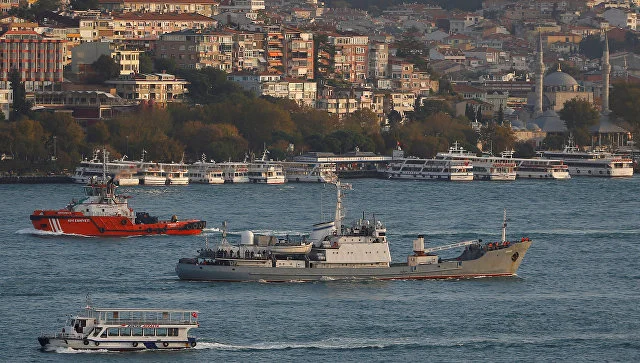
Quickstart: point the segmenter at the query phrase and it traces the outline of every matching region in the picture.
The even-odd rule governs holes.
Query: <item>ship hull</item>
[[[167,221],[160,221],[156,223],[146,223],[135,224],[128,218],[120,216],[86,216],[78,212],[72,212],[67,210],[49,211],[37,210],[30,217],[31,222],[36,230],[58,233],[73,234],[88,236],[113,237],[119,237],[166,234],[167,235],[195,235],[200,234],[206,225],[206,221],[194,220],[189,220],[173,222]]]
[[[486,252],[482,257],[472,260],[445,260],[438,263],[410,266],[406,264],[392,264],[388,267],[348,268],[276,267],[201,265],[180,261],[176,267],[176,272],[179,278],[185,280],[212,281],[244,282],[253,281],[278,282],[302,281],[361,280],[410,280],[464,278],[508,276],[515,275],[532,241],[525,241],[513,244],[506,248]]]
[[[188,349],[196,346],[195,338],[188,341],[158,341],[157,339],[147,340],[141,336],[137,341],[135,336],[128,339],[118,340],[104,340],[106,339],[97,340],[93,339],[63,338],[41,336],[38,339],[42,349],[70,348],[76,350],[138,351],[141,350],[169,350]]]

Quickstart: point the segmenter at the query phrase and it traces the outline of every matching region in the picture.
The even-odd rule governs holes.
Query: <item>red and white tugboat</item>
[[[89,236],[119,237],[163,234],[172,235],[196,235],[201,233],[206,224],[204,220],[192,219],[178,221],[175,215],[170,220],[161,221],[145,212],[134,213],[133,209],[128,206],[127,198],[116,194],[115,191],[117,187],[113,182],[113,178],[105,183],[106,175],[103,174],[103,181],[98,181],[95,177],[84,188],[85,196],[78,201],[73,200],[66,208],[58,210],[35,210],[30,219],[35,229],[42,231]]]

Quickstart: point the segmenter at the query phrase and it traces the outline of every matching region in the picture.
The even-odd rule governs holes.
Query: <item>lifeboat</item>
[[[79,201],[73,200],[64,209],[56,210],[35,210],[30,217],[31,222],[36,230],[58,233],[103,237],[120,237],[164,234],[169,235],[199,235],[206,226],[206,222],[198,219],[178,220],[175,215],[169,220],[161,220],[144,212],[134,213],[133,209],[129,207],[127,198],[116,194],[115,191],[117,187],[113,181],[113,178],[105,183],[93,178],[84,188],[84,196]]]

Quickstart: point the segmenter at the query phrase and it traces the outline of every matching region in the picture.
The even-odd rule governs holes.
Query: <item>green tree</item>
[[[165,72],[171,74],[176,74],[177,68],[177,67],[176,63],[174,59],[164,58],[155,58],[153,61],[153,66],[156,72]]]
[[[574,134],[575,142],[578,144],[590,144],[590,135],[589,128],[599,120],[599,113],[592,103],[583,99],[575,98],[566,102],[563,107],[558,113],[561,119],[565,121],[568,131]]]
[[[99,9],[99,4],[98,0],[70,0],[70,4],[73,10],[82,10]]]
[[[629,124],[636,133],[640,132],[640,101],[640,85],[626,82],[615,82],[614,81],[610,99],[610,107],[615,116],[619,117]]]
[[[510,127],[501,126],[493,122],[489,122],[481,128],[481,140],[483,143],[485,151],[487,148],[494,154],[498,154],[503,151],[514,149],[516,139],[514,134]]]
[[[120,65],[116,63],[114,59],[107,55],[101,55],[96,61],[92,63],[93,76],[88,79],[89,83],[99,84],[104,83],[104,81],[118,77],[120,73]]]
[[[10,119],[14,121],[21,117],[30,115],[31,106],[31,102],[26,99],[26,94],[25,85],[21,79],[21,75],[20,71],[16,68],[12,68],[8,75],[9,81],[11,84],[10,86],[13,92],[13,101]]]
[[[154,66],[152,57],[146,52],[142,52],[144,53],[140,53],[139,62],[139,72],[144,74],[148,74],[153,73],[153,68]]]

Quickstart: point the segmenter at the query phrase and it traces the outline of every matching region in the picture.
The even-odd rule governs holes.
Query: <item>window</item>
[[[131,328],[127,327],[125,328],[120,328],[120,336],[131,336]]]
[[[142,336],[143,334],[143,329],[138,327],[134,327],[133,329],[132,327],[132,335],[135,336]]]
[[[108,335],[111,336],[119,336],[119,328],[108,328]]]
[[[167,336],[167,328],[157,328],[156,331],[156,336]]]

